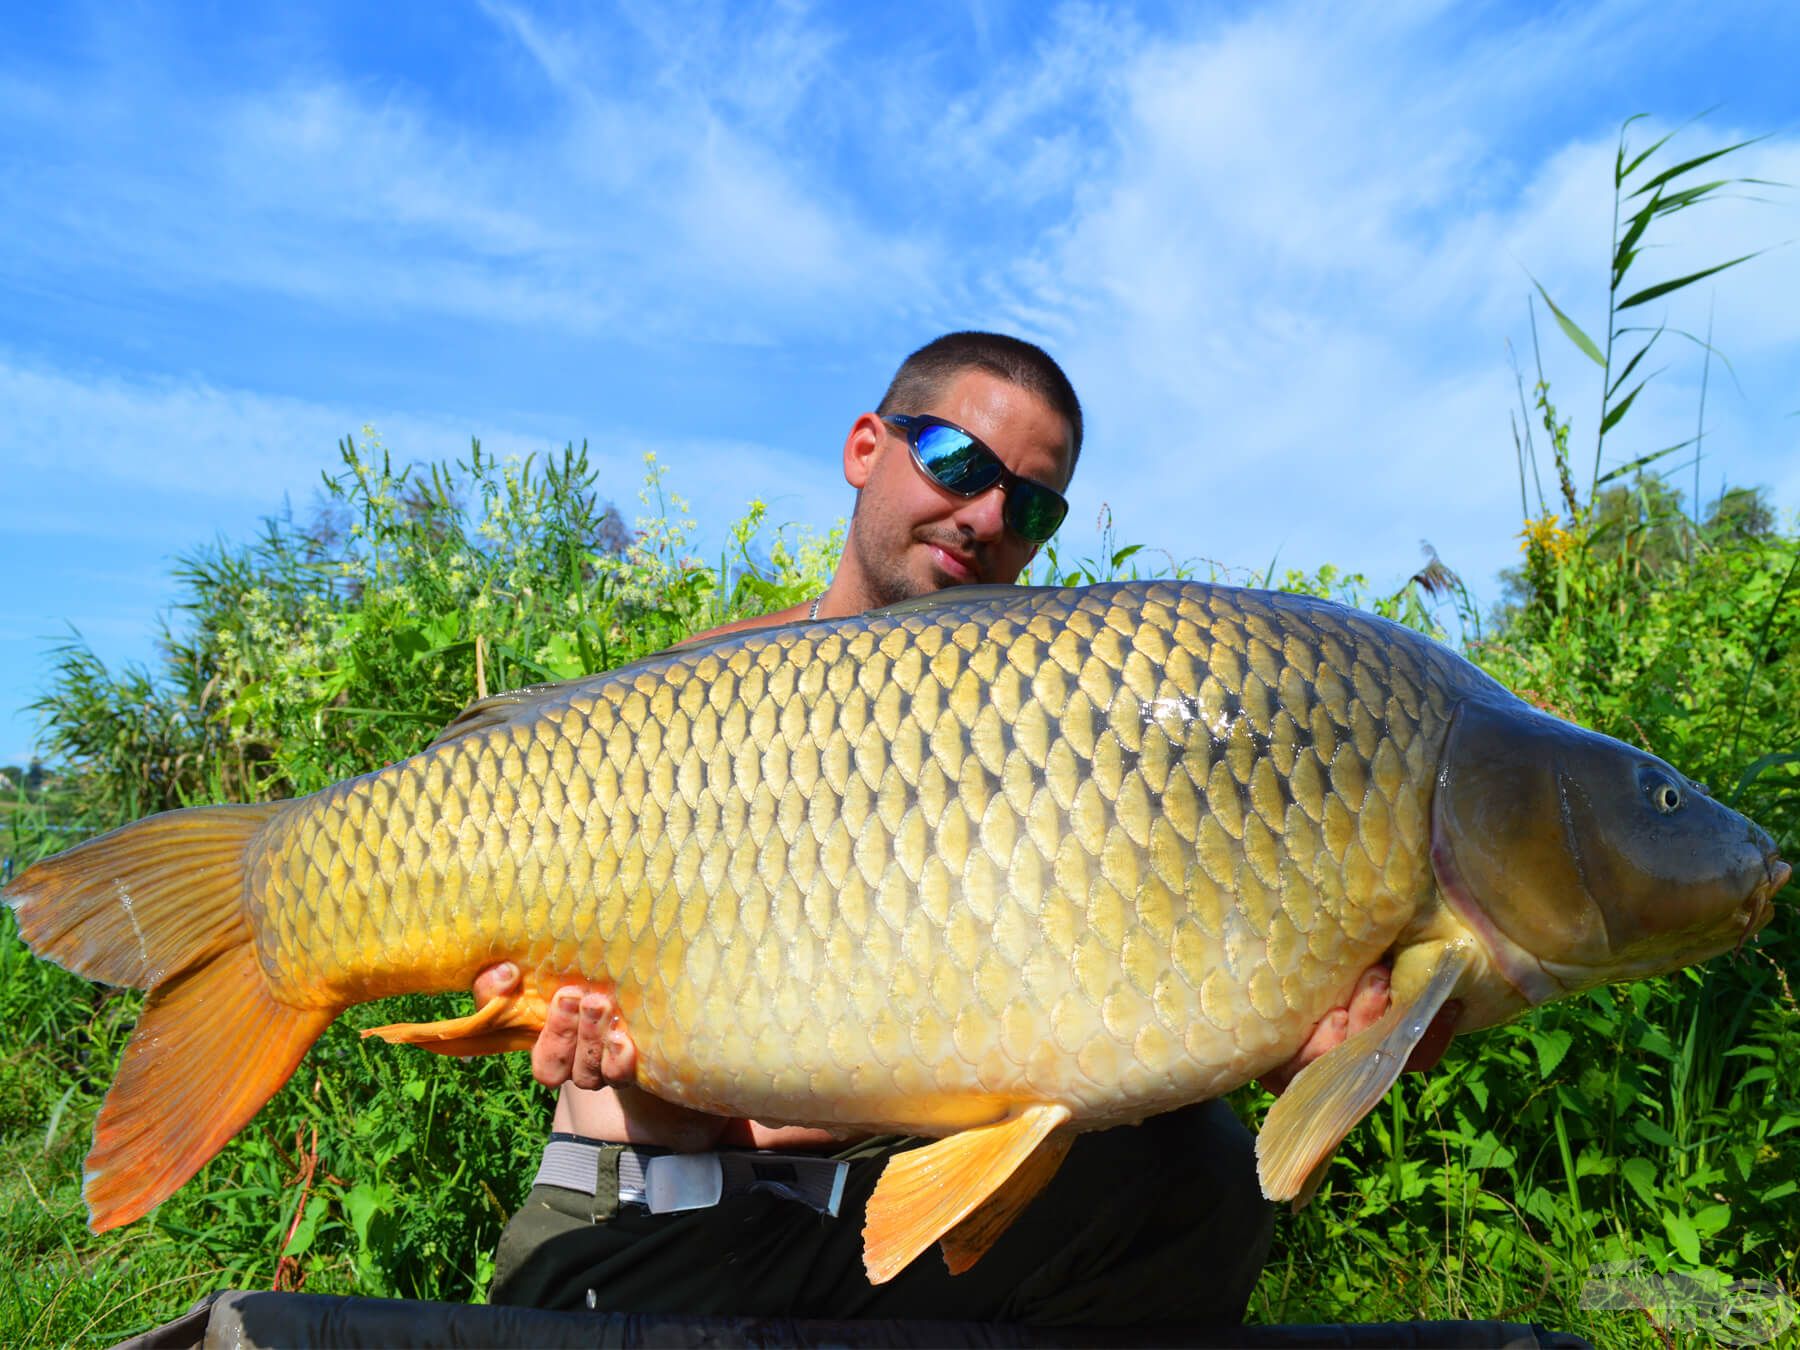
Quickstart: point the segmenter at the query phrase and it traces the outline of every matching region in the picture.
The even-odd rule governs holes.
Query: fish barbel
[[[1287,1061],[1373,962],[1394,962],[1389,1015],[1304,1071],[1272,1110],[1257,1144],[1264,1190],[1273,1198],[1304,1196],[1344,1134],[1381,1098],[1439,1007],[1460,999],[1462,1031],[1594,984],[1676,968],[1740,944],[1761,925],[1789,872],[1766,835],[1649,754],[1535,711],[1446,648],[1376,617],[1300,596],[1159,580],[1075,589],[965,588],[863,615],[729,634],[591,678],[488,698],[413,758],[287,803],[174,811],[119,829],[30,867],[6,891],[31,949],[89,978],[151,990],[96,1127],[85,1192],[96,1232],[134,1220],[176,1189],[258,1111],[339,1012],[385,994],[462,989],[493,962],[517,963],[523,988],[462,1019],[379,1029],[388,1038],[462,1055],[529,1046],[555,989],[574,979],[611,984],[638,1051],[639,1085],[668,1100],[733,1117],[939,1137],[892,1160],[868,1206],[864,1258],[879,1281],[939,1240],[954,1271],[971,1265],[1054,1171],[1071,1137],[1221,1094]]]

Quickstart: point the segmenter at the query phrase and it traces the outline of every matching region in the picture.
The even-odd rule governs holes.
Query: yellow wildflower
[[[1563,560],[1574,545],[1575,539],[1573,533],[1560,527],[1560,518],[1556,512],[1550,512],[1540,518],[1527,517],[1524,529],[1520,532],[1521,550],[1529,553],[1535,549],[1549,555],[1552,560],[1559,563]]]

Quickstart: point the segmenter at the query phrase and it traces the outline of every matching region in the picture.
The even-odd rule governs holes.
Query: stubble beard
[[[911,530],[869,508],[860,493],[852,517],[852,526],[847,546],[854,554],[869,595],[872,609],[935,593],[945,587],[930,570],[923,578],[913,575],[907,568],[920,541]],[[885,536],[891,531],[896,537],[890,541]]]
[[[921,589],[905,572],[892,552],[870,547],[853,531],[852,542],[871,602],[871,608],[879,608],[929,593],[930,587]]]

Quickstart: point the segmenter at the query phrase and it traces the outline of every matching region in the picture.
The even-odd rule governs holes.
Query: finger
[[[517,986],[520,979],[519,969],[513,962],[502,962],[482,970],[474,980],[472,990],[477,1008],[494,998],[512,992]]]
[[[1372,1025],[1386,1013],[1390,1002],[1391,972],[1385,964],[1378,964],[1365,971],[1352,994],[1348,1010],[1347,1033],[1353,1035]]]
[[[635,1081],[637,1065],[637,1051],[634,1043],[625,1029],[621,1020],[615,1013],[607,1019],[603,1073],[607,1081],[612,1084],[631,1083]]]
[[[606,1023],[601,1016],[602,996],[591,993],[580,1000],[578,1041],[570,1079],[577,1088],[590,1089],[606,1086],[604,1066]]]
[[[1299,1072],[1325,1054],[1341,1045],[1347,1037],[1349,1014],[1345,1009],[1337,1009],[1327,1014],[1317,1025],[1301,1049],[1286,1063],[1259,1080],[1266,1089],[1279,1096]]]
[[[570,987],[557,991],[546,1014],[545,1025],[533,1047],[531,1056],[533,1077],[547,1087],[559,1087],[570,1078],[576,1055],[580,1017],[581,991],[580,987]]]
[[[1315,1029],[1299,1056],[1300,1066],[1304,1067],[1343,1044],[1350,1032],[1350,1013],[1343,1009],[1336,1009],[1327,1015]]]
[[[1425,1071],[1435,1067],[1442,1057],[1455,1033],[1463,1008],[1460,1000],[1450,1000],[1443,1005],[1410,1055],[1405,1067],[1407,1071]]]

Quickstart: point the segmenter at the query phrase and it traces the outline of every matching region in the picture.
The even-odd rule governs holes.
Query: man
[[[1091,1324],[1232,1322],[1240,1320],[1271,1238],[1272,1216],[1257,1187],[1250,1137],[1222,1101],[1200,1104],[1130,1127],[1081,1136],[1054,1180],[975,1268],[955,1278],[929,1253],[884,1286],[869,1286],[861,1267],[862,1206],[896,1140],[835,1141],[822,1131],[704,1117],[631,1087],[636,1052],[605,994],[576,987],[559,991],[533,1054],[534,1075],[560,1090],[549,1163],[500,1242],[493,1301],[614,1311],[847,1318],[910,1317]],[[1077,396],[1055,361],[1032,344],[994,334],[956,333],[927,344],[903,363],[876,411],[856,418],[843,446],[843,472],[857,498],[841,564],[817,599],[715,632],[815,618],[837,618],[961,584],[1013,582],[1060,520],[1083,435]],[[719,1147],[832,1155],[849,1162],[839,1218],[823,1218],[797,1200],[764,1193],[730,1195],[708,1208],[659,1215],[620,1200],[621,1175],[661,1149],[688,1152]],[[1386,1010],[1385,971],[1367,974],[1347,1007],[1331,1014],[1272,1086]],[[482,1002],[516,982],[517,970],[503,965],[482,973],[474,992]]]

